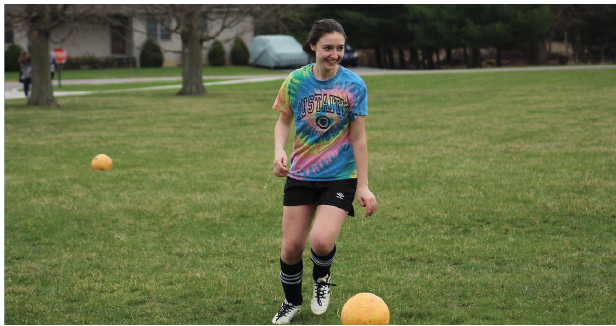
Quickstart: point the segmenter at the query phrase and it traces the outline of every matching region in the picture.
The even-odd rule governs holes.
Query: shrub
[[[231,52],[231,61],[233,65],[240,66],[245,66],[249,65],[249,51],[246,45],[242,39],[238,37],[235,40]]]
[[[15,44],[11,44],[7,49],[5,52],[5,71],[18,71],[20,70],[20,66],[18,62],[20,55],[23,50],[19,45]]]
[[[224,66],[226,62],[226,52],[221,42],[220,42],[216,40],[212,45],[208,53],[208,61],[211,66]]]
[[[102,66],[100,61],[94,54],[85,54],[79,57],[71,58],[72,57],[67,58],[67,63],[68,65],[70,59],[71,67],[72,68],[74,64],[75,68],[73,69],[84,69],[82,68],[98,69]]]
[[[101,57],[100,59],[99,57],[101,69],[102,68],[118,68],[116,58],[112,57]]]
[[[113,57],[97,57],[92,54],[87,53],[81,56],[69,56],[66,61],[62,66],[62,70],[83,69],[102,69],[113,68],[117,67],[116,63],[116,59]]]
[[[163,63],[164,59],[160,45],[156,41],[151,39],[147,39],[144,44],[141,51],[140,56],[140,67],[161,67]]]

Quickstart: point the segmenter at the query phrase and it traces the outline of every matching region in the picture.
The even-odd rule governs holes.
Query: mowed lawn
[[[601,70],[500,72],[382,76],[364,77],[369,89],[368,138],[371,188],[378,198],[378,211],[370,220],[363,217],[364,209],[356,205],[357,216],[347,220],[338,242],[338,252],[333,270],[333,300],[327,313],[318,317],[310,313],[311,265],[308,246],[304,260],[304,309],[294,324],[340,324],[340,312],[345,301],[358,292],[371,292],[383,298],[390,308],[392,324],[616,324],[616,69]],[[207,96],[180,97],[172,90],[58,98],[60,109],[26,107],[23,100],[5,101],[5,271],[5,324],[269,324],[283,299],[279,271],[283,179],[272,175],[273,129],[278,114],[270,109],[282,81],[207,87]],[[102,152],[113,158],[114,170],[103,172],[89,169],[92,158]]]
[[[53,84],[57,85],[58,79],[63,80],[99,79],[112,78],[144,78],[167,77],[177,77],[180,81],[182,77],[182,67],[142,67],[140,68],[121,68],[99,69],[73,69],[65,70],[63,67],[59,74],[56,73]],[[202,73],[204,77],[211,76],[220,76],[261,75],[280,74],[284,74],[283,71],[258,68],[246,66],[203,66]],[[4,77],[6,81],[13,81],[17,82],[19,79],[19,72],[5,72]]]

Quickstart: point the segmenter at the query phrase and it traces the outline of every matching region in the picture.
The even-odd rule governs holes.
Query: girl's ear
[[[310,44],[310,49],[311,47],[312,51],[317,52],[315,51],[316,47],[314,44]]]

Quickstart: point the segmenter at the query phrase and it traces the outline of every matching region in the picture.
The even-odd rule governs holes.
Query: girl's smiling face
[[[324,34],[316,43],[310,45],[312,49],[316,54],[316,64],[322,69],[331,71],[336,70],[344,55],[345,39],[344,35],[338,32]]]

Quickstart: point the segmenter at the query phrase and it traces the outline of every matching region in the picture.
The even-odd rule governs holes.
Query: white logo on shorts
[[[337,192],[337,198],[343,200],[344,198],[344,194],[339,192],[338,194]]]

